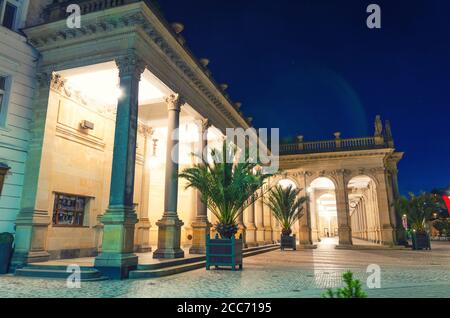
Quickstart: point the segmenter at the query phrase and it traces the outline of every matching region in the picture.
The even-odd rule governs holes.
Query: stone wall
[[[0,201],[0,232],[14,232],[14,223],[20,207],[24,177],[25,163],[27,156],[28,141],[30,137],[30,123],[32,116],[32,103],[35,86],[35,78],[37,54],[27,43],[25,38],[17,33],[0,26],[0,75],[7,77],[7,98],[2,107],[3,111],[0,116],[0,161],[5,163],[12,168],[6,178]]]

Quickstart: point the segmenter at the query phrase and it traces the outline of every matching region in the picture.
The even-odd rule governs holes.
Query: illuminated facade
[[[193,165],[197,160],[192,154],[221,144],[226,128],[250,128],[252,123],[239,110],[241,104],[232,102],[226,92],[226,85],[218,85],[211,76],[207,59],[196,60],[185,45],[180,24],[169,25],[148,2],[134,0],[77,0],[82,10],[82,28],[70,29],[66,24],[65,2],[37,1],[30,5],[25,33],[29,41],[40,54],[34,101],[29,108],[33,110],[27,154],[28,158],[16,210],[7,220],[1,215],[0,220],[11,233],[15,222],[16,241],[13,262],[15,266],[52,259],[83,257],[96,257],[95,266],[112,276],[125,277],[130,269],[135,269],[138,261],[136,253],[153,252],[153,257],[160,259],[184,258],[186,252],[203,255],[205,237],[215,220],[200,201],[197,191],[185,188],[183,181],[173,177],[182,169]],[[380,244],[392,245],[401,241],[392,202],[398,195],[396,166],[402,155],[395,151],[388,124],[383,130],[377,118],[375,136],[351,142],[337,136],[332,142],[306,143],[301,140],[296,145],[282,145],[280,158],[285,175],[273,178],[267,187],[288,179],[312,197],[305,216],[296,226],[300,244],[309,247],[323,236],[339,236],[339,245],[350,246],[354,237]],[[279,239],[281,229],[261,199],[245,211],[239,222],[247,246],[270,244]],[[12,174],[6,176],[7,183],[18,175],[13,166]],[[179,140],[170,137],[179,134]]]

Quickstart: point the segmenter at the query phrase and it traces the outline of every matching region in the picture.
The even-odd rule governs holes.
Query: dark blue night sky
[[[402,192],[429,190],[436,187],[445,187],[450,184],[450,23],[450,0],[408,0],[367,1],[355,0],[230,0],[160,0],[162,11],[170,22],[180,21],[185,25],[184,35],[188,46],[198,58],[206,57],[211,60],[210,69],[218,83],[228,83],[230,96],[235,101],[242,101],[245,114],[254,118],[255,127],[279,127],[284,138],[304,134],[306,140],[332,139],[334,131],[342,131],[343,138],[373,135],[373,119],[378,113],[385,119],[390,119],[397,149],[406,153],[400,164],[400,187]],[[378,3],[382,9],[382,30],[369,30],[366,25],[366,6],[371,3]]]

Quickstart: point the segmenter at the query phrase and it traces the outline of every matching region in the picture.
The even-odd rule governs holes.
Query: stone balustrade
[[[377,142],[376,137],[365,137],[359,138],[340,139],[320,141],[304,142],[302,141],[297,143],[289,144],[280,144],[280,155],[298,154],[305,153],[309,153],[332,152],[336,151],[357,150],[383,148],[388,146],[383,142]]]
[[[73,0],[69,1],[63,0],[59,0],[59,1],[48,6],[45,11],[46,22],[52,22],[64,19],[69,15],[66,11],[67,6],[73,4],[79,5],[81,10],[81,14],[88,14],[94,12],[129,4],[141,1],[143,0]]]

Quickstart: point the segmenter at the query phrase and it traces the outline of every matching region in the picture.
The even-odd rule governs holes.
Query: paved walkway
[[[82,283],[81,289],[68,289],[63,281],[20,278],[9,275],[0,277],[0,297],[173,297],[190,298],[203,297],[257,297],[265,298],[288,297],[320,297],[326,288],[341,286],[341,274],[348,269],[352,270],[357,278],[361,280],[370,297],[450,297],[450,244],[443,242],[432,242],[433,251],[389,250],[335,250],[333,239],[325,239],[316,250],[276,251],[248,258],[244,262],[244,271],[239,272],[207,270],[202,269],[169,277],[146,280],[109,281]],[[381,289],[368,289],[365,284],[368,275],[366,269],[369,264],[378,264],[381,268]]]

